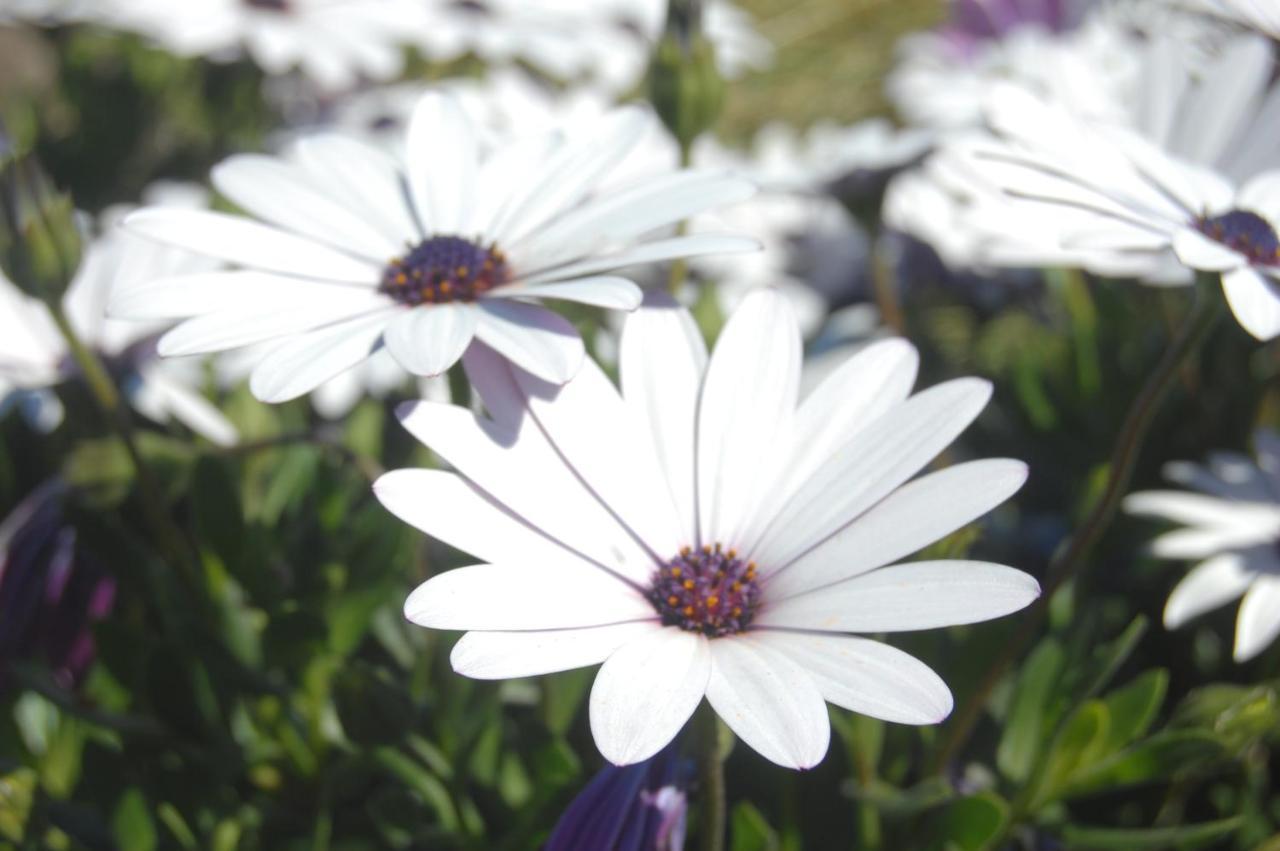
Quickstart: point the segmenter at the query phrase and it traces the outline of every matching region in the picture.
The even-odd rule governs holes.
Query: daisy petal
[[[639,593],[606,572],[576,561],[532,564],[525,560],[513,565],[477,565],[445,571],[420,585],[410,594],[404,605],[405,618],[418,625],[440,629],[514,631],[578,628],[656,619],[654,609]]]
[[[643,300],[643,291],[634,283],[624,278],[605,276],[598,276],[532,285],[519,284],[493,291],[494,296],[512,296],[542,299],[558,299],[611,309],[627,311],[635,310]]]
[[[526,273],[520,282],[529,285],[545,282],[557,281],[645,264],[712,254],[736,253],[760,250],[760,243],[752,238],[714,234],[694,234],[647,242],[602,258],[594,258]]]
[[[471,120],[451,94],[430,91],[419,100],[411,118],[407,141],[408,179],[417,212],[424,232],[434,234],[456,234],[463,223],[468,221],[475,194],[477,141]]]
[[[651,435],[662,472],[682,527],[682,544],[692,545],[697,540],[694,474],[694,418],[707,354],[704,341],[691,315],[664,294],[648,294],[645,306],[627,318],[621,337],[619,358],[623,395],[631,417]]]
[[[768,447],[786,445],[797,400],[801,354],[800,335],[793,312],[785,297],[771,288],[752,292],[732,315],[721,334],[707,368],[698,405],[696,448],[696,469],[701,542],[737,546],[766,483],[759,454]]]
[[[1165,627],[1171,630],[1179,628],[1192,619],[1243,595],[1258,575],[1256,571],[1248,569],[1244,558],[1236,553],[1226,553],[1211,558],[1195,566],[1175,587],[1165,605],[1163,619]]]
[[[927,561],[885,567],[830,586],[776,602],[770,600],[753,621],[760,626],[856,633],[909,631],[981,622],[1018,611],[1036,599],[1041,591],[1037,581],[1027,574],[1007,566],[975,561]]]
[[[719,716],[746,744],[771,761],[784,767],[800,769],[812,767],[822,760],[829,746],[830,725],[823,697],[813,680],[800,665],[771,647],[766,639],[742,634],[711,641],[712,671],[706,690],[707,698]]]
[[[603,662],[621,646],[663,628],[657,622],[631,622],[591,628],[542,631],[496,632],[467,632],[454,646],[450,658],[454,672],[468,677],[487,680],[534,676],[579,668]]]
[[[984,459],[954,466],[919,478],[898,489],[856,520],[783,569],[765,575],[770,600],[778,600],[848,579],[916,552],[987,513],[1015,493],[1025,481],[1028,469],[1023,462],[1004,459]]]
[[[389,472],[378,478],[373,487],[375,495],[386,508],[402,520],[430,536],[476,558],[492,563],[519,563],[523,558],[535,563],[574,559],[576,555],[525,523],[461,476],[444,471],[427,469],[402,469]]]
[[[1258,578],[1244,596],[1238,615],[1233,659],[1238,662],[1248,661],[1268,647],[1280,632],[1280,617],[1276,616],[1280,609],[1280,578],[1273,576],[1263,576]]]
[[[240,217],[211,211],[165,208],[147,208],[129,215],[123,223],[131,231],[144,237],[240,265],[265,271],[324,280],[373,285],[379,280],[380,269],[375,265],[328,247],[321,243]]]
[[[923,725],[939,723],[949,715],[953,707],[953,698],[944,681],[929,667],[912,656],[884,643],[854,636],[774,631],[760,632],[758,640],[792,659],[811,676],[826,701],[861,714],[896,723]]]
[[[618,766],[642,761],[654,755],[674,738],[702,700],[711,672],[711,655],[706,637],[669,626],[640,637],[624,645],[607,659],[596,677],[589,700],[590,726],[597,746],[605,758]]]
[[[1214,272],[1223,272],[1245,266],[1247,261],[1241,254],[1191,228],[1183,228],[1174,234],[1172,247],[1179,260],[1192,269]]]
[[[440,375],[457,362],[473,339],[478,322],[479,312],[475,305],[460,303],[416,307],[402,312],[391,321],[385,333],[386,346],[398,363],[411,373],[426,376]]]
[[[1222,274],[1222,285],[1233,314],[1243,328],[1260,341],[1268,341],[1280,334],[1280,293],[1276,282],[1247,267],[1243,267]]]
[[[385,262],[399,252],[400,244],[369,225],[368,220],[314,187],[307,174],[297,167],[273,157],[258,155],[236,155],[213,168],[211,179],[217,189],[238,206],[258,218],[298,234],[319,240],[339,250],[351,251],[377,262]]]
[[[250,390],[257,399],[269,403],[285,402],[303,395],[366,359],[377,346],[393,311],[388,310],[293,337],[270,352],[254,369],[250,378]]]
[[[297,141],[294,151],[298,161],[315,179],[324,181],[340,201],[387,236],[401,250],[406,242],[415,241],[421,234],[410,209],[403,180],[396,162],[384,152],[361,141],[334,133],[321,133]]]
[[[564,318],[542,307],[503,299],[485,299],[477,303],[481,311],[475,333],[478,338],[516,365],[537,377],[555,384],[562,384],[572,378],[581,366],[585,351],[583,343],[575,328]]]
[[[340,288],[350,290],[353,285],[322,282],[260,272],[240,270],[176,275],[151,279],[132,286],[118,287],[112,292],[109,307],[110,315],[136,320],[153,319],[187,318],[226,310],[232,311],[247,304],[276,304],[286,310],[290,302],[304,303]]]
[[[208,353],[228,350],[304,332],[332,323],[358,319],[367,314],[384,312],[389,303],[385,298],[372,292],[347,288],[332,288],[333,292],[315,300],[293,305],[286,309],[264,310],[265,305],[258,303],[192,318],[176,326],[159,339],[158,352],[165,357]]]
[[[193,432],[219,446],[230,446],[235,444],[238,438],[237,429],[215,404],[182,381],[170,376],[166,367],[171,361],[154,361],[140,368],[141,384],[159,397],[159,403],[166,412]]]
[[[907,400],[859,431],[801,486],[766,529],[752,557],[775,571],[814,547],[885,497],[927,464],[963,431],[984,407],[992,392],[988,382],[977,379],[957,379],[931,388]]]

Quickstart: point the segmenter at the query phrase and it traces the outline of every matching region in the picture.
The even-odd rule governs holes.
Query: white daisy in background
[[[423,5],[413,0],[179,0],[104,0],[103,20],[110,25],[136,31],[178,55],[207,57],[216,60],[236,59],[245,53],[268,74],[278,75],[297,69],[323,89],[333,90],[349,88],[361,79],[388,80],[398,75],[404,67],[405,46],[432,24]]]
[[[1201,560],[1171,593],[1164,611],[1165,626],[1176,630],[1193,618],[1243,596],[1236,623],[1234,659],[1247,662],[1272,643],[1280,629],[1280,436],[1266,430],[1254,435],[1258,462],[1236,453],[1215,453],[1204,466],[1181,462],[1166,466],[1166,478],[1199,492],[1156,491],[1131,494],[1123,504],[1129,513],[1169,520],[1186,526],[1156,538],[1151,544],[1154,554],[1163,558]]]
[[[1280,8],[1271,0],[1177,0],[1178,4],[1228,20],[1256,30],[1272,38],[1280,39]]]
[[[458,471],[402,470],[384,475],[374,487],[383,504],[408,523],[487,563],[441,573],[415,590],[404,605],[407,618],[425,627],[468,631],[451,653],[455,671],[479,679],[522,677],[602,663],[588,701],[593,735],[604,757],[619,765],[644,760],[672,740],[704,697],[742,740],[778,765],[808,768],[823,759],[830,736],[826,702],[899,723],[934,724],[949,714],[953,698],[939,677],[916,659],[886,644],[856,635],[973,623],[1017,611],[1038,597],[1037,581],[1014,568],[974,561],[895,562],[990,511],[1020,487],[1026,466],[1015,460],[975,460],[910,481],[974,419],[991,395],[987,381],[960,378],[911,396],[918,356],[909,343],[896,339],[866,347],[802,400],[798,400],[801,337],[787,299],[769,289],[750,295],[729,320],[709,358],[690,314],[657,302],[628,317],[621,345],[621,394],[593,361],[563,388],[550,387],[480,346],[469,351],[465,364],[490,416],[447,405],[416,403],[402,409],[403,425]]]
[[[154,343],[167,324],[129,322],[105,317],[105,307],[112,290],[159,276],[208,272],[216,266],[210,261],[152,243],[120,231],[116,226],[124,211],[116,208],[103,215],[99,236],[88,245],[80,269],[64,295],[63,306],[80,339],[104,359],[134,410],[161,424],[174,419],[216,444],[231,444],[238,438],[235,428],[217,408],[198,391],[204,376],[202,361],[191,359],[161,361]],[[0,392],[5,406],[17,405],[37,429],[48,431],[60,425],[64,411],[53,388],[80,373],[45,304],[24,294],[0,276]],[[179,185],[157,185],[147,193],[150,201],[182,209],[197,209],[207,200],[202,190]]]
[[[128,217],[127,226],[142,235],[236,264],[240,270],[163,279],[117,293],[112,309],[121,316],[191,317],[160,339],[162,355],[224,351],[273,340],[278,344],[254,369],[249,385],[259,399],[276,402],[296,398],[360,363],[384,345],[405,370],[417,375],[437,375],[449,369],[476,338],[545,380],[561,383],[578,371],[585,349],[571,323],[536,302],[549,298],[629,311],[640,303],[641,291],[633,282],[609,273],[624,267],[711,252],[754,249],[757,243],[744,237],[717,235],[664,236],[665,230],[684,218],[751,196],[754,187],[739,177],[704,171],[664,172],[606,193],[595,190],[654,119],[639,109],[619,109],[604,118],[593,137],[569,140],[554,132],[529,136],[480,157],[474,125],[453,97],[435,92],[423,97],[408,128],[407,163],[347,137],[324,135],[302,140],[292,161],[266,156],[235,156],[214,169],[213,182],[224,195],[259,219],[201,211],[145,210]]]

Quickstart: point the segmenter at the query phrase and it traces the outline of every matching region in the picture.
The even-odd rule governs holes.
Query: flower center
[[[452,236],[436,236],[424,240],[402,257],[394,259],[385,268],[379,290],[403,304],[414,306],[426,303],[471,302],[485,292],[507,282],[510,275],[505,255],[494,245],[485,247],[464,238]]]
[[[1196,224],[1197,230],[1246,257],[1251,264],[1280,266],[1280,241],[1273,226],[1263,217],[1253,212],[1244,210],[1233,210],[1218,216],[1201,218]]]
[[[664,623],[713,637],[741,632],[747,628],[759,603],[760,593],[755,564],[738,558],[736,552],[718,544],[696,550],[686,547],[674,558],[656,570],[647,596]]]

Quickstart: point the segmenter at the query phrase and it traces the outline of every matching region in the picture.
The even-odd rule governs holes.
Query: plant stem
[[[58,301],[46,302],[54,320],[99,407],[124,446],[136,473],[143,512],[163,552],[187,573],[187,579],[199,585],[199,576],[181,532],[169,516],[158,481],[138,449],[129,415],[113,380],[98,355],[86,346],[74,329]]]
[[[1027,611],[1017,629],[988,666],[976,689],[953,716],[948,734],[937,751],[933,763],[934,773],[943,771],[965,746],[992,692],[1008,669],[1019,657],[1044,624],[1053,594],[1081,570],[1090,551],[1111,524],[1127,491],[1141,448],[1162,400],[1175,382],[1182,367],[1200,347],[1223,313],[1223,299],[1211,290],[1217,287],[1217,276],[1201,274],[1197,280],[1193,302],[1180,328],[1131,404],[1112,449],[1104,491],[1065,548],[1060,549],[1047,568],[1041,595]]]
[[[702,851],[724,851],[726,823],[726,797],[723,761],[719,746],[718,723],[714,710],[705,702],[699,707],[694,720],[694,734],[697,765],[701,779],[702,815],[700,822],[701,844]]]

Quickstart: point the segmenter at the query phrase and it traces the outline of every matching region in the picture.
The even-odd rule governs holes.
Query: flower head
[[[1211,455],[1206,466],[1183,462],[1167,465],[1165,477],[1194,491],[1155,491],[1134,493],[1123,503],[1127,512],[1172,521],[1185,526],[1160,536],[1151,543],[1154,554],[1163,558],[1201,560],[1171,592],[1164,610],[1164,624],[1175,630],[1194,618],[1243,596],[1236,623],[1234,657],[1239,663],[1254,658],[1280,634],[1280,436],[1267,430],[1255,434],[1257,462],[1240,454],[1222,452]]]
[[[472,121],[451,95],[430,92],[420,100],[407,133],[407,163],[351,139],[328,135],[300,141],[293,161],[263,156],[235,156],[215,169],[212,180],[222,193],[261,220],[204,211],[143,210],[125,222],[136,233],[239,265],[240,271],[157,280],[118,294],[112,308],[119,316],[190,317],[159,341],[162,355],[224,351],[271,340],[277,343],[251,374],[251,390],[264,401],[286,401],[357,365],[384,345],[406,370],[422,376],[443,373],[478,339],[542,379],[561,384],[582,364],[583,344],[572,324],[538,304],[542,300],[565,300],[627,311],[640,303],[640,288],[612,271],[628,266],[712,252],[755,248],[748,238],[711,235],[667,236],[664,229],[698,212],[748,197],[754,189],[743,180],[721,173],[684,171],[661,174],[606,193],[596,189],[632,147],[652,118],[638,109],[618,109],[600,121],[596,135],[568,140],[553,132],[526,137],[481,155]]]
[[[374,486],[381,501],[401,518],[486,562],[433,577],[408,597],[405,616],[422,626],[469,631],[452,651],[455,670],[478,679],[525,676],[602,663],[590,699],[591,727],[602,754],[619,765],[646,759],[670,742],[704,697],[741,739],[771,760],[790,767],[811,767],[825,755],[830,733],[824,701],[893,721],[934,724],[949,713],[952,698],[943,682],[921,662],[885,644],[855,635],[971,623],[1016,611],[1038,596],[1036,580],[1012,568],[980,562],[930,561],[896,565],[896,561],[982,515],[1014,492],[1026,477],[1024,464],[1008,460],[974,461],[906,483],[956,437],[982,409],[991,391],[985,381],[962,378],[911,396],[917,353],[901,339],[868,345],[799,402],[800,333],[785,297],[767,289],[748,296],[729,320],[710,358],[687,311],[656,303],[628,317],[621,343],[621,393],[592,360],[564,387],[553,387],[479,347],[469,352],[465,364],[490,416],[447,405],[416,403],[402,411],[403,424],[458,471],[405,470],[389,473]]]

